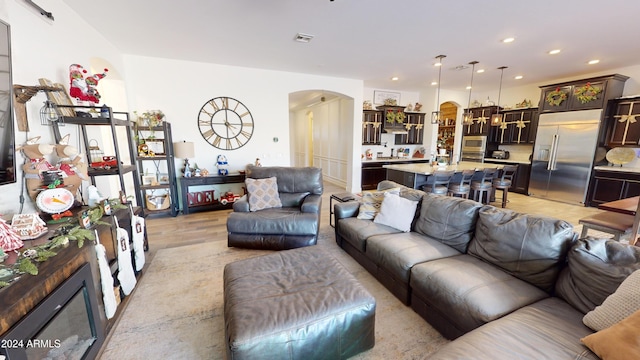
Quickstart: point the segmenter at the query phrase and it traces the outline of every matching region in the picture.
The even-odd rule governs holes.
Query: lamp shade
[[[177,142],[173,144],[174,150],[174,156],[178,158],[193,158],[195,155],[194,147],[194,143],[192,142],[188,142],[185,141],[181,142]]]

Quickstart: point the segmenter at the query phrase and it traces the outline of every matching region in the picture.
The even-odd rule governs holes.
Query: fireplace
[[[98,306],[91,271],[89,264],[85,264],[4,335],[0,341],[0,354],[5,355],[8,360],[55,359],[64,359],[75,360],[95,358],[104,340],[104,333],[100,321]]]

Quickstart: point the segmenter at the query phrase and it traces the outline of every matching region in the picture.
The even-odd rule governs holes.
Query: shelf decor
[[[602,88],[596,86],[592,86],[589,81],[587,84],[581,87],[577,87],[574,91],[574,94],[583,105],[589,102],[593,101],[597,99],[599,94],[602,92]]]
[[[552,106],[558,106],[568,98],[567,92],[564,91],[559,88],[556,88],[556,90],[552,91],[547,94],[546,99],[547,103]]]

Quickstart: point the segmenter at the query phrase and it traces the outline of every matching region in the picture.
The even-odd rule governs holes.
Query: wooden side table
[[[333,202],[334,200],[341,203],[343,202],[354,201],[357,199],[357,195],[352,194],[354,193],[346,192],[342,192],[344,193],[340,193],[332,194],[330,197],[330,216],[329,220],[330,222],[330,226],[335,228],[334,213],[334,209]]]

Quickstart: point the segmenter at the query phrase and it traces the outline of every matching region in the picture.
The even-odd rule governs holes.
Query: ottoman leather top
[[[343,332],[351,324],[367,319],[367,327],[360,323],[357,329],[353,329],[361,338],[362,332],[369,333],[372,340],[375,309],[375,300],[368,292],[335,258],[318,246],[311,246],[238,261],[226,265],[224,271],[224,310],[227,339],[232,352],[243,349],[254,351],[262,347],[262,355],[276,347],[279,342],[291,352],[291,347],[324,349],[323,342],[342,343],[347,347]],[[313,344],[308,343],[313,339],[310,332],[319,332],[318,337]],[[343,358],[345,348],[335,355]],[[356,334],[348,333],[351,342]]]

